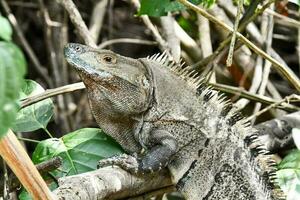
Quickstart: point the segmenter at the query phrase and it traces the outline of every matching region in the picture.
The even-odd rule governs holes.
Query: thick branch
[[[58,199],[69,200],[77,199],[78,200],[113,199],[126,198],[143,194],[143,193],[148,192],[159,189],[163,189],[166,187],[173,185],[171,178],[167,169],[166,169],[154,174],[141,175],[137,176],[131,174],[120,168],[116,167],[106,167],[90,172],[73,176],[66,177],[59,179],[59,186],[54,192]]]
[[[26,152],[21,144],[20,144],[15,135],[10,129],[7,133],[0,141],[0,154],[1,156],[16,175],[26,190],[31,194],[34,199],[41,200],[53,200],[52,195],[45,182],[39,173]]]

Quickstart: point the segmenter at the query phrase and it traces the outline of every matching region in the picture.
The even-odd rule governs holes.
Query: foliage
[[[277,176],[278,178],[278,182],[281,188],[285,193],[287,195],[287,199],[289,200],[293,200],[300,199],[300,150],[293,150],[284,158],[278,166]]]
[[[277,173],[279,184],[282,190],[286,193],[287,197],[288,200],[293,200],[300,199],[300,129],[296,128],[292,128],[292,135],[295,143],[298,149],[295,149],[289,152],[289,154],[282,160],[278,166],[278,170]]]
[[[0,103],[0,138],[6,133],[8,129],[13,123],[16,117],[19,107],[18,100],[19,96],[19,92],[24,82],[23,76],[25,75],[26,69],[26,62],[24,56],[21,51],[16,45],[11,42],[12,33],[11,28],[9,24],[6,19],[0,16],[0,37],[5,41],[0,41]]]
[[[1,26],[0,33],[0,38],[6,41],[11,41],[12,33],[12,29],[7,19],[0,15],[0,28]]]
[[[153,17],[157,17],[166,15],[168,12],[179,11],[185,9],[185,6],[176,1],[170,0],[141,0],[141,6],[138,12],[138,15],[148,15]],[[200,4],[206,7],[208,7],[212,5],[215,1],[216,0],[189,0],[194,4]]]
[[[73,175],[89,171],[96,169],[97,163],[100,160],[123,152],[120,146],[113,140],[103,133],[100,129],[94,128],[83,128],[67,134],[60,138],[51,138],[40,142],[33,153],[32,159],[34,163],[39,163],[50,159],[59,155],[63,160],[62,168],[58,171],[53,172],[53,175],[60,177],[68,175]]]
[[[110,157],[114,155],[121,154],[123,151],[119,145],[112,139],[103,133],[100,129],[94,128],[83,128],[67,134],[60,138],[51,138],[41,141],[37,146],[33,154],[32,159],[35,164],[45,161],[58,156],[62,158],[62,166],[57,170],[51,172],[51,175],[56,178],[73,175],[79,174],[90,171],[95,170],[97,165],[98,161],[104,158]],[[19,197],[22,200],[32,199],[31,198],[24,189]],[[58,186],[53,186],[53,180],[50,183],[50,188],[54,189]]]
[[[36,130],[41,128],[46,129],[46,127],[50,120],[53,114],[53,110],[54,106],[52,100],[49,98],[22,109],[18,112],[16,120],[12,128],[15,132],[27,132]],[[24,86],[23,84],[22,90],[20,96],[21,99],[30,96],[38,94],[45,91],[39,84],[34,81],[30,80],[26,80]]]

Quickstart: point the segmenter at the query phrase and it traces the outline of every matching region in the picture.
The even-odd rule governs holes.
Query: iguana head
[[[65,47],[65,56],[69,64],[75,67],[88,90],[89,98],[92,104],[98,103],[99,104],[106,102],[110,110],[120,113],[129,114],[134,114],[142,112],[146,110],[148,106],[148,103],[151,92],[151,83],[147,70],[142,63],[135,59],[121,56],[109,50],[100,50],[79,44],[71,43]]]

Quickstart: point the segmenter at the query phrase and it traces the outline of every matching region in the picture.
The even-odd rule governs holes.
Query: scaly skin
[[[107,50],[99,50],[78,44],[68,44],[65,49],[65,55],[67,60],[77,71],[87,88],[90,106],[97,123],[104,131],[115,139],[129,153],[104,160],[99,162],[100,167],[113,164],[118,165],[136,174],[154,172],[167,166],[170,170],[178,189],[189,199],[258,199],[262,200],[277,199],[281,198],[281,193],[277,194],[277,190],[270,189],[273,185],[269,178],[263,179],[266,175],[273,179],[274,164],[266,154],[267,153],[257,139],[255,132],[248,124],[223,97],[204,85],[198,74],[188,68],[183,68],[176,64],[170,62],[164,54],[146,58],[134,59],[122,56]]]

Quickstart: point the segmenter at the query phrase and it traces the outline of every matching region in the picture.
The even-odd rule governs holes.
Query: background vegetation
[[[88,107],[86,93],[80,84],[68,85],[80,81],[77,75],[66,63],[63,56],[63,46],[69,42],[77,42],[112,50],[120,54],[136,58],[143,57],[165,50],[177,62],[181,56],[185,62],[204,74],[213,87],[226,93],[255,124],[285,115],[289,112],[300,110],[296,102],[300,99],[295,94],[299,92],[300,42],[299,1],[260,1],[194,0],[190,1],[208,12],[213,18],[195,12],[177,1],[167,0],[134,0],[128,1],[98,0],[74,1],[84,22],[88,24],[89,34],[73,19],[77,17],[69,1],[18,0],[14,1],[0,0],[0,136],[4,137],[8,129],[12,129],[26,148],[34,163],[37,164],[58,156],[62,158],[62,163],[59,168],[45,173],[44,177],[51,188],[56,188],[57,178],[94,170],[98,160],[124,152],[117,144],[97,127]],[[296,145],[292,145],[288,148],[277,150],[278,172],[280,187],[293,199],[300,199],[300,152],[296,146],[300,143],[298,127],[292,127]],[[6,167],[4,162],[1,173],[2,195],[8,198],[8,190],[23,199],[31,199],[25,190],[16,191],[18,184],[12,186],[13,178],[5,176],[11,173]],[[59,88],[48,92],[54,97],[41,100],[37,97],[47,97],[44,89]],[[250,44],[240,37],[237,30],[244,35]],[[234,27],[233,38],[229,30],[227,26]],[[18,198],[11,193],[10,198]],[[266,52],[266,56],[258,52]],[[236,35],[237,41],[232,40]],[[57,93],[68,93],[63,95]],[[275,58],[275,63],[271,58]],[[6,183],[10,186],[9,190]]]

